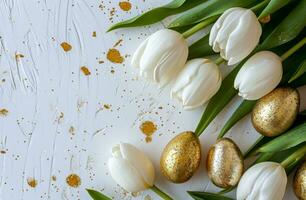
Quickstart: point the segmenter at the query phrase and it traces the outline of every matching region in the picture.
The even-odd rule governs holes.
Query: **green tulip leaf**
[[[223,127],[218,137],[218,138],[222,138],[235,124],[249,113],[251,112],[256,103],[256,101],[252,101],[244,100],[235,111],[233,114]]]
[[[292,129],[278,137],[269,142],[265,144],[256,151],[258,152],[277,152],[285,150],[291,148],[300,144],[306,142],[306,123],[304,123]]]
[[[304,60],[298,68],[295,73],[291,78],[289,81],[289,83],[292,82],[301,76],[306,72],[306,60]]]
[[[207,56],[214,55],[215,53],[209,45],[209,35],[207,35],[205,36],[191,45],[189,48],[189,55],[188,59],[198,58]]]
[[[108,29],[108,32],[116,29],[121,28],[134,27],[147,25],[156,23],[160,21],[169,16],[177,14],[183,12],[196,6],[206,0],[174,0],[169,3],[161,7],[155,8],[140,15],[134,17],[125,21],[120,22],[115,24]]]
[[[171,28],[175,27],[186,26],[191,24],[195,24],[211,17],[220,15],[226,10],[233,7],[248,7],[257,2],[256,0],[232,0],[228,1],[220,0],[211,0],[203,3],[189,10],[184,13],[179,17],[172,22],[170,23],[169,27]]]
[[[260,45],[262,49],[270,49],[281,45],[286,43],[290,41],[299,35],[299,34],[304,28],[306,24],[306,2],[305,0],[301,0],[297,5],[288,15],[267,37],[261,45]]]
[[[232,198],[226,197],[219,194],[217,194],[206,192],[189,191],[188,190],[188,194],[195,200],[233,200]]]
[[[268,137],[260,136],[256,141],[244,154],[244,158],[248,158],[256,154],[258,149],[258,148],[271,141],[274,138]]]
[[[259,17],[260,18],[267,16],[271,14],[272,14],[288,4],[288,3],[293,0],[271,0],[264,10],[261,13]]]
[[[237,74],[244,63],[242,62],[232,71],[231,71],[229,75],[224,79],[220,88],[218,92],[212,97],[207,106],[194,133],[198,136],[202,135],[201,134],[215,118],[231,100],[237,93],[237,91],[233,86],[234,81]]]
[[[92,197],[93,200],[112,200],[112,199],[97,191],[89,189],[87,189],[88,194]]]

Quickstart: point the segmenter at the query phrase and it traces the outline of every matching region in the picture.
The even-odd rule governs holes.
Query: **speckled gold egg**
[[[295,120],[299,110],[300,101],[299,94],[297,90],[292,88],[278,88],[273,91],[259,100],[258,101],[255,106],[252,113],[252,122],[255,129],[261,134],[268,137],[274,137],[279,135],[283,133],[291,127]]]
[[[304,161],[304,162],[297,170],[295,174],[293,184],[295,195],[301,200],[306,200],[306,161]]]
[[[189,132],[184,132],[180,134],[171,140],[167,145],[163,151],[160,161],[160,166],[162,174],[170,181],[174,183],[182,183],[187,181],[191,178],[198,168],[200,164],[201,158],[201,148],[199,140],[197,136],[193,132],[187,131]]]
[[[243,173],[244,169],[244,162],[243,156],[240,150],[236,144],[230,139],[226,138],[221,138],[223,139],[218,140],[216,144],[212,146],[208,152],[206,163],[207,172],[210,179],[216,186],[227,189],[237,185]]]

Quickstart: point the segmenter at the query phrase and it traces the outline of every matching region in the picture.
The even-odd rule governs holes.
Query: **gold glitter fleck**
[[[81,185],[81,181],[80,177],[76,174],[70,174],[66,179],[66,183],[70,186],[76,188],[80,186]]]
[[[72,135],[75,135],[75,129],[72,125],[69,129],[69,133]]]
[[[121,55],[119,51],[116,49],[109,49],[108,53],[107,54],[107,59],[112,62],[115,63],[123,63],[124,59]]]
[[[102,106],[106,109],[110,109],[111,107],[112,106],[108,104],[105,104]]]
[[[37,180],[36,180],[33,178],[28,178],[27,181],[28,185],[33,188],[35,188],[37,185]]]
[[[22,54],[15,54],[15,58],[17,62],[18,61],[22,58],[24,58],[24,55]]]
[[[72,48],[72,47],[69,43],[65,42],[63,42],[62,41],[61,46],[65,52],[67,52],[71,50]]]
[[[123,2],[119,2],[119,4],[120,8],[124,11],[128,11],[131,10],[132,6],[132,4],[130,2],[126,1],[121,1]]]
[[[58,178],[54,175],[51,177],[52,181],[56,181],[57,179]]]
[[[92,36],[93,37],[97,37],[97,35],[96,31],[93,31]]]
[[[3,108],[4,109],[0,109],[0,116],[7,116],[9,112],[8,110]]]
[[[6,151],[4,150],[0,150],[1,155],[2,154],[6,154]]]
[[[123,39],[119,39],[114,45],[113,47],[115,48],[116,47],[122,43]]]
[[[148,143],[152,141],[152,136],[156,131],[157,130],[157,126],[151,121],[146,121],[142,123],[139,128],[140,128],[140,129],[144,135],[146,135],[145,141]]]
[[[85,66],[83,66],[82,65],[81,70],[85,76],[89,76],[91,73],[89,69]]]

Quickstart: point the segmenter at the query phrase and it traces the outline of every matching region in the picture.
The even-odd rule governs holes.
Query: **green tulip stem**
[[[173,200],[173,198],[172,198],[167,194],[165,193],[161,190],[155,185],[152,186],[154,187],[149,188],[153,191],[163,199],[166,200]]]
[[[222,64],[222,63],[226,61],[221,57],[220,57],[215,60],[215,64],[218,65]]]
[[[256,5],[251,8],[250,9],[255,12],[265,7],[270,1],[271,0],[265,0]]]
[[[305,157],[306,153],[306,145],[303,145],[303,146],[293,153],[291,155],[281,162],[281,165],[287,170],[299,163],[299,161]]]
[[[282,61],[284,61],[285,60],[293,54],[302,47],[306,44],[306,37],[304,37],[304,38],[291,48],[281,56]]]
[[[219,16],[213,16],[197,24],[182,34],[184,38],[187,38],[191,36],[197,32],[211,24],[216,21]]]

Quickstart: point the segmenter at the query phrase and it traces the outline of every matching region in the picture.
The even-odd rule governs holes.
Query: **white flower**
[[[287,177],[286,173],[284,169],[280,164],[272,162],[263,162],[253,166],[245,172],[240,181],[237,190],[237,200],[282,200],[285,193],[287,181]]]
[[[239,95],[245,99],[250,100],[256,100],[264,96],[269,93],[274,89],[275,89],[280,82],[281,81],[283,72],[281,58],[272,52],[268,51],[262,51],[255,54],[244,64],[240,70],[237,75],[234,83],[234,87],[239,90]]]
[[[112,156],[109,160],[108,163],[109,170],[112,177],[120,186],[129,192],[138,192],[152,187],[154,183],[155,173],[154,167],[150,159],[142,152],[132,145],[126,143],[122,143],[118,145],[115,145],[112,149]]]
[[[163,29],[156,32],[150,36],[141,44],[133,55],[131,64],[135,67],[139,67],[140,72],[140,76],[152,81],[154,81],[163,85],[167,83],[173,79],[178,74],[185,64],[187,60],[188,54],[188,45],[186,41],[181,34],[175,31],[168,29]]]
[[[249,9],[241,8],[235,7],[237,8],[231,8],[224,12],[221,16],[213,26],[210,33],[209,42],[215,52],[220,52],[221,57],[228,61],[228,65],[233,65],[240,62],[245,58],[252,52],[259,42],[260,37],[262,33],[262,29],[260,24],[255,14]]]
[[[185,109],[192,109],[202,105],[210,99],[219,89],[221,85],[222,79],[218,66],[215,63],[208,59],[203,59],[194,59],[188,62],[184,68],[179,75],[171,89],[171,98],[176,99],[181,102]]]

